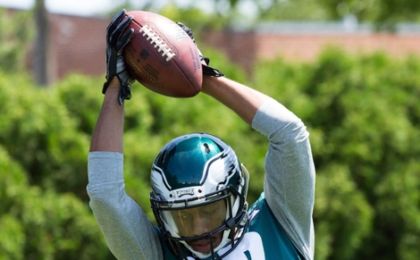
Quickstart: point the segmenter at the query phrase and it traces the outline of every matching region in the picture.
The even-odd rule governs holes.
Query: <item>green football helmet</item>
[[[194,133],[175,138],[163,147],[153,163],[151,175],[152,190],[150,198],[153,211],[162,234],[169,243],[175,254],[181,258],[189,256],[200,258],[209,258],[218,259],[230,253],[243,237],[244,231],[248,223],[246,195],[247,195],[249,175],[245,167],[241,165],[232,148],[216,137],[208,134]],[[207,246],[210,250],[196,250],[201,247]],[[193,216],[199,216],[197,221]],[[204,246],[201,241],[207,241]]]

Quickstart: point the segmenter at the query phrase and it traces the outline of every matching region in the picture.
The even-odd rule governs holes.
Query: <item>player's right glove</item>
[[[130,99],[131,95],[130,85],[131,79],[126,69],[126,66],[123,57],[122,52],[124,48],[129,42],[132,36],[134,29],[127,29],[132,19],[131,17],[127,16],[125,10],[123,10],[115,15],[107,28],[106,43],[107,43],[106,54],[106,62],[107,66],[106,81],[103,86],[102,94],[105,93],[111,81],[114,77],[118,78],[120,84],[119,99],[119,103],[122,104],[125,99]]]
[[[209,66],[210,62],[210,60],[208,57],[204,57],[199,49],[197,48],[199,52],[200,58],[202,65],[203,74],[208,76],[219,77],[224,76],[224,74],[217,69],[214,68]],[[189,36],[193,41],[195,44],[196,42],[192,32],[191,28],[180,22],[177,22],[177,23]]]

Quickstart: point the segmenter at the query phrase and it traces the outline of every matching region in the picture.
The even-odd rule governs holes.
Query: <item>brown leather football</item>
[[[144,86],[158,93],[169,96],[176,97],[190,97],[195,95],[201,90],[202,80],[202,69],[198,50],[194,42],[183,29],[174,22],[165,17],[155,13],[144,11],[130,11],[126,13],[133,18],[129,28],[134,29],[133,37],[124,50],[124,57],[130,74]]]

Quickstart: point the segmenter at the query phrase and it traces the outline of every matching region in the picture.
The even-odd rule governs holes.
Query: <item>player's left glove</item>
[[[224,76],[224,74],[217,69],[214,68],[209,66],[210,60],[208,57],[204,57],[199,49],[197,48],[198,49],[200,58],[202,65],[203,74],[208,76],[219,77]],[[177,23],[189,36],[193,41],[195,44],[196,42],[192,32],[191,28],[180,22],[177,22]]]
[[[132,80],[127,71],[126,70],[126,66],[123,57],[122,52],[124,48],[129,42],[132,36],[134,30],[128,28],[132,18],[128,16],[124,10],[115,15],[107,28],[106,43],[107,43],[106,54],[106,62],[107,66],[106,81],[103,86],[102,93],[105,93],[111,81],[114,77],[118,78],[120,85],[119,97],[118,100],[121,105],[125,99],[130,99],[131,95],[130,84]]]

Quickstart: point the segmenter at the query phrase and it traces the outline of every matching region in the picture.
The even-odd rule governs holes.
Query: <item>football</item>
[[[202,72],[201,63],[197,47],[193,41],[183,29],[177,24],[168,18],[152,12],[142,11],[130,11],[126,13],[133,18],[129,28],[133,28],[134,32],[130,42],[126,45],[123,55],[129,72],[136,80],[149,89],[156,92],[167,96],[178,97],[191,97],[197,94],[201,90],[202,80]]]

